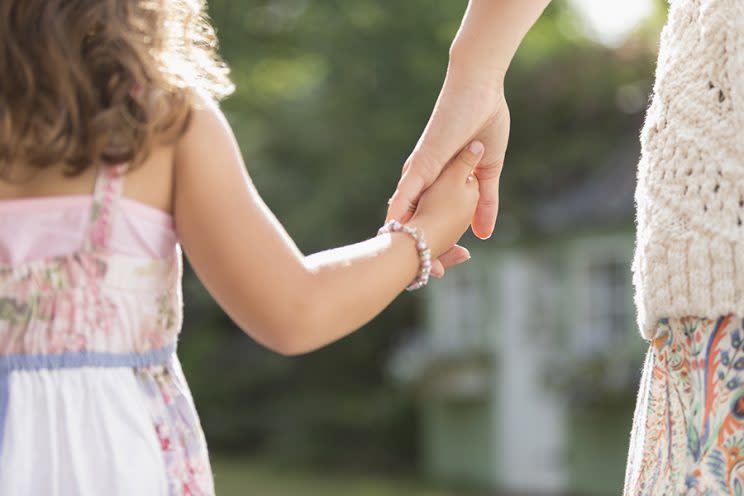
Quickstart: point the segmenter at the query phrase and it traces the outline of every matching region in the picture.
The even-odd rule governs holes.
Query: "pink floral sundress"
[[[114,253],[109,247],[112,214],[120,197],[126,165],[99,166],[84,245],[74,252],[13,265],[0,265],[0,495],[88,496],[113,495],[212,495],[214,490],[206,443],[194,404],[175,351],[182,320],[182,252],[177,242],[169,258],[150,258]]]

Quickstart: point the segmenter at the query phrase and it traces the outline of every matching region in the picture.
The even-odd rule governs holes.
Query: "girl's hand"
[[[470,224],[479,199],[479,183],[473,172],[484,155],[484,145],[479,141],[474,141],[466,147],[446,166],[441,174],[419,199],[416,210],[409,223],[422,229],[431,250],[433,258],[439,257],[451,248],[459,240]]]

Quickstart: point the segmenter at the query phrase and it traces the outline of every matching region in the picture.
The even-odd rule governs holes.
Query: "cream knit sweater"
[[[642,148],[636,193],[637,219],[637,236],[633,270],[636,303],[641,334],[647,339],[653,338],[658,318],[692,316],[715,318],[730,312],[744,314],[744,118],[744,0],[672,0],[667,24],[662,33],[653,97],[641,136]]]

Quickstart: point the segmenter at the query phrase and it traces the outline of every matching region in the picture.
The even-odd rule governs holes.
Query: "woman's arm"
[[[551,0],[470,0],[459,29],[450,47],[450,71],[478,71],[498,82],[503,82],[503,77],[525,35],[540,16]]]
[[[450,48],[450,60],[445,80],[429,121],[414,149],[404,165],[402,177],[392,198],[388,212],[388,218],[407,219],[422,192],[435,181],[445,164],[470,140],[477,139],[485,145],[486,152],[476,171],[480,184],[480,200],[472,222],[473,232],[482,239],[492,235],[498,210],[498,186],[509,135],[510,116],[503,89],[504,75],[522,39],[549,3],[549,0],[470,0],[460,28]],[[461,262],[461,248],[456,246],[440,259],[446,267]],[[445,268],[436,263],[433,269],[440,276]]]
[[[415,277],[419,267],[419,259],[413,238],[401,233],[379,236],[360,243],[304,257],[257,193],[246,171],[231,129],[216,104],[205,102],[204,108],[196,109],[188,130],[175,147],[175,220],[180,242],[194,270],[210,293],[238,326],[264,345],[283,354],[299,354],[318,348],[342,337],[363,325],[385,308]],[[467,227],[477,200],[477,185],[465,180],[482,154],[482,149],[474,153],[463,153],[427,196],[432,196],[410,223],[423,228],[434,257],[456,242]],[[456,209],[444,209],[449,197],[462,204]]]

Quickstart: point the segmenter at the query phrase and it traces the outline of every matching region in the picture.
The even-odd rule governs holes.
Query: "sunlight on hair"
[[[602,43],[609,46],[617,46],[647,17],[653,12],[653,0],[569,0],[570,4],[579,12],[586,25],[589,36]]]

